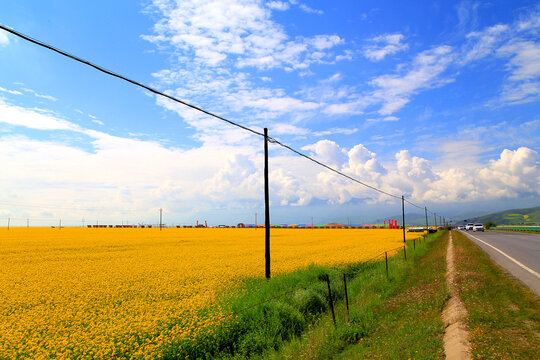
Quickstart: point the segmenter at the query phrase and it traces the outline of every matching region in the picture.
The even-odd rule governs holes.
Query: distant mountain
[[[481,216],[474,217],[470,217],[466,219],[462,219],[456,222],[458,224],[465,222],[475,222],[484,223],[490,221],[494,222],[498,225],[513,225],[524,224],[529,225],[536,224],[540,224],[540,207],[532,207],[534,208],[519,209],[515,209],[498,212]]]

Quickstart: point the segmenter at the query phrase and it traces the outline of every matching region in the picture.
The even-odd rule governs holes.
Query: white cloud
[[[317,159],[324,163],[337,169],[340,169],[346,160],[345,152],[341,149],[339,145],[332,141],[328,140],[321,140],[316,143],[311,145],[304,146],[302,149],[305,150],[311,150],[314,154]]]
[[[378,111],[382,115],[390,115],[403,107],[409,102],[411,97],[421,90],[436,87],[448,83],[452,79],[441,79],[440,77],[445,70],[449,67],[455,57],[450,46],[440,46],[433,49],[422,52],[416,56],[410,69],[403,75],[383,75],[375,78],[370,82],[376,89],[370,94],[373,103],[382,103],[382,108]]]
[[[94,119],[91,121],[99,125],[103,126],[105,124],[101,121],[96,119]]]
[[[460,61],[461,64],[466,64],[472,61],[476,61],[486,57],[494,52],[496,49],[509,33],[510,27],[504,24],[498,24],[486,28],[482,31],[471,32],[467,36],[467,42],[464,47],[463,54]]]
[[[40,94],[35,91],[31,89],[25,88],[22,89],[22,90],[31,94],[35,96],[36,97],[46,99],[52,101],[56,101],[58,100],[54,97],[53,96]]]
[[[2,87],[0,87],[0,92],[3,92],[8,93],[14,95],[23,95],[20,91],[14,90],[6,89]]]
[[[324,136],[340,134],[347,135],[351,135],[359,131],[358,130],[357,128],[330,128],[332,129],[318,131],[314,131],[313,134],[315,136]]]
[[[499,100],[504,104],[516,104],[538,100],[540,96],[540,43],[536,43],[531,41],[520,41],[513,40],[498,49],[496,53],[500,56],[509,58],[507,68],[510,74],[504,86]]]
[[[320,15],[324,14],[324,12],[322,10],[314,9],[304,4],[300,4],[299,7],[302,10],[308,13],[312,13]]]
[[[480,178],[487,186],[491,194],[496,197],[514,197],[523,194],[540,194],[540,169],[538,161],[538,153],[526,147],[521,147],[514,151],[506,149],[502,152],[499,159],[495,160],[491,160],[487,166],[479,171]]]
[[[264,8],[258,0],[237,0],[225,2],[214,0],[169,1],[165,0],[155,0],[150,8],[164,18],[154,26],[155,35],[143,37],[148,40],[159,44],[167,43],[185,51],[191,51],[196,58],[209,66],[216,66],[228,61],[239,67],[252,67],[267,69],[282,66],[291,69],[305,69],[311,64],[330,59],[331,54],[323,52],[343,42],[340,38],[334,35],[320,35],[313,38],[302,38],[290,39],[281,25],[271,20],[271,9],[285,10],[285,2],[270,2],[266,4],[269,8]]]
[[[13,106],[0,102],[0,122],[6,123],[11,125],[27,127],[28,128],[40,130],[62,130],[81,131],[80,127],[67,121],[34,111],[19,107]]]
[[[275,135],[293,135],[291,136],[300,135],[306,135],[311,133],[310,129],[302,128],[298,127],[294,125],[286,123],[277,123],[275,124],[274,124],[270,131],[270,134]]]
[[[82,214],[87,217],[122,218],[129,212],[134,219],[146,220],[155,216],[155,209],[165,206],[170,213],[183,214],[206,209],[252,208],[260,206],[262,187],[262,156],[260,143],[229,146],[225,143],[204,142],[200,147],[187,150],[168,148],[157,142],[114,136],[102,132],[85,129],[50,115],[4,104],[0,108],[0,118],[3,122],[46,131],[62,130],[86,135],[92,150],[82,150],[68,142],[39,140],[7,134],[0,136],[0,161],[4,169],[0,182],[6,194],[3,200],[29,204],[38,203],[58,204],[58,199],[65,199],[59,206],[98,209],[93,213]],[[379,160],[376,154],[360,143],[348,149],[326,139],[305,147],[317,159],[364,182],[395,194],[406,194],[412,201],[423,203],[486,200],[540,195],[540,167],[538,153],[526,147],[502,151],[499,157],[483,163],[471,158],[472,166],[464,167],[459,157],[436,169],[427,159],[412,155],[408,150],[397,152],[394,160],[384,163]],[[308,206],[315,198],[333,204],[342,204],[358,199],[370,203],[383,203],[392,199],[339,176],[302,158],[286,152],[270,158],[272,204]],[[38,216],[41,209],[26,209],[28,216]],[[58,216],[62,211],[50,209],[51,214]]]
[[[399,118],[395,116],[387,116],[383,118],[372,118],[365,120],[368,122],[374,123],[381,122],[392,122],[399,121]]]
[[[10,39],[8,35],[4,30],[0,30],[0,46],[6,46],[10,44]]]
[[[385,57],[407,49],[408,45],[401,42],[404,37],[402,34],[395,33],[397,34],[386,34],[378,36],[374,38],[370,39],[370,42],[376,43],[365,47],[363,52],[365,57],[372,61],[382,61]]]
[[[270,8],[270,9],[284,11],[289,9],[290,5],[288,2],[278,1],[271,1],[265,4]]]
[[[520,81],[533,79],[540,76],[540,43],[536,43],[531,41],[513,41],[498,49],[498,54],[502,56],[507,56],[512,58],[509,60],[508,67],[511,74],[509,78],[514,81]]]
[[[467,41],[463,48],[458,64],[462,66],[477,61],[484,59],[492,60],[494,58],[507,60],[506,67],[509,75],[502,85],[500,95],[487,104],[494,106],[518,104],[537,100],[539,97],[538,92],[540,72],[540,44],[537,40],[537,35],[540,28],[540,8],[537,7],[526,16],[511,24],[497,24],[478,31],[472,32],[467,35]]]

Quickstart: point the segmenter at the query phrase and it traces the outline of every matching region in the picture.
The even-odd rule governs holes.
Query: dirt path
[[[442,315],[445,324],[444,347],[446,359],[455,360],[453,359],[466,360],[471,359],[470,349],[470,345],[468,341],[468,331],[465,324],[465,320],[468,315],[465,307],[458,295],[455,283],[454,247],[451,232],[450,234],[447,253],[447,272],[446,276],[447,286],[450,294],[450,298],[446,305]]]

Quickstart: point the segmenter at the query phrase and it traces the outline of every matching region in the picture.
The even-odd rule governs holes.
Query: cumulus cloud
[[[514,151],[506,149],[502,152],[499,159],[491,160],[487,166],[479,171],[480,180],[485,183],[490,192],[496,197],[513,197],[524,194],[540,194],[540,168],[538,162],[538,153],[526,147],[521,147]]]
[[[155,209],[165,206],[168,212],[187,214],[206,209],[251,209],[260,205],[262,189],[262,150],[260,144],[231,145],[208,142],[189,150],[167,147],[159,142],[114,136],[104,132],[86,129],[52,115],[3,104],[0,108],[0,120],[4,123],[56,134],[60,131],[84,135],[89,146],[82,149],[59,137],[54,140],[33,139],[26,136],[5,134],[0,136],[0,161],[4,169],[0,181],[6,194],[2,200],[23,203],[57,204],[61,207],[96,209],[93,213],[77,212],[104,218],[125,218],[125,214],[131,214],[132,219],[147,219],[155,216]],[[325,139],[304,147],[313,157],[363,182],[397,195],[402,194],[419,203],[450,202],[540,196],[540,166],[538,153],[527,147],[503,150],[498,157],[485,163],[475,160],[475,166],[463,167],[459,161],[435,168],[429,160],[412,154],[407,150],[398,151],[392,161],[381,161],[376,154],[361,143],[347,148]],[[287,152],[277,152],[273,146],[270,160],[271,200],[274,205],[309,206],[314,199],[331,204],[345,204],[359,199],[367,203],[382,203],[389,201],[388,197],[338,175],[302,158]],[[25,216],[39,216],[40,209],[25,209]],[[52,215],[60,212],[51,208]]]
[[[332,141],[328,140],[321,140],[316,143],[311,145],[305,146],[301,149],[306,150],[311,150],[314,154],[316,158],[322,162],[334,167],[340,169],[346,160],[346,155],[343,149],[339,145]]]

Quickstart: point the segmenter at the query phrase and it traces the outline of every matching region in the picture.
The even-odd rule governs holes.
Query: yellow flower
[[[23,353],[32,358],[105,358],[120,354],[128,354],[142,359],[158,357],[159,347],[181,337],[194,337],[199,328],[226,321],[222,314],[227,311],[218,307],[220,297],[225,293],[241,293],[237,286],[243,278],[264,277],[264,231],[257,229],[160,229],[12,228],[0,230],[3,251],[0,255],[0,282],[3,287],[3,298],[0,307],[0,357],[11,358]],[[273,277],[315,264],[326,266],[338,266],[370,259],[403,245],[401,230],[373,229],[330,229],[318,230],[272,229],[271,248]],[[418,237],[419,233],[407,233],[408,238]],[[202,308],[215,310],[201,312]]]

